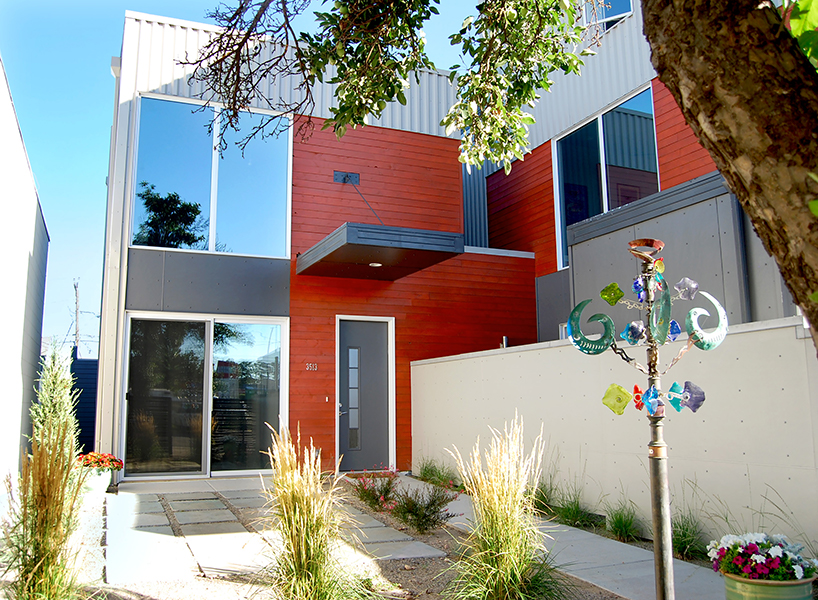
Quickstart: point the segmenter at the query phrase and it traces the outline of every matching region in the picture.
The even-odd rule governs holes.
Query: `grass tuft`
[[[691,507],[685,506],[679,511],[672,515],[671,521],[672,533],[672,545],[674,554],[681,559],[702,559],[707,557],[706,543],[703,539],[700,521]]]
[[[419,465],[417,477],[423,481],[446,488],[454,489],[460,486],[459,479],[456,470],[440,461],[428,457],[424,457],[419,460]]]
[[[640,538],[640,527],[635,504],[623,496],[617,503],[606,506],[606,529],[613,534],[618,541],[625,542],[630,542]]]
[[[327,476],[322,472],[320,452],[316,451],[310,439],[310,447],[305,447],[300,462],[296,448],[301,446],[300,431],[294,444],[286,427],[279,433],[272,430],[272,445],[268,452],[273,471],[271,487],[265,490],[274,527],[283,541],[283,547],[276,555],[276,560],[269,571],[274,586],[282,598],[290,600],[348,600],[370,597],[363,585],[345,574],[339,566],[334,554],[339,542],[341,522],[339,507],[340,497],[339,477],[337,473]]]
[[[476,599],[495,600],[516,599],[536,599],[564,598],[568,584],[557,573],[543,544],[544,536],[539,530],[534,517],[533,494],[534,485],[539,479],[543,448],[541,435],[536,438],[530,453],[525,452],[522,420],[516,417],[510,426],[506,426],[503,433],[492,429],[492,439],[486,452],[484,468],[478,440],[468,460],[464,460],[457,449],[451,452],[466,490],[471,495],[475,518],[472,531],[465,543],[466,551],[454,567],[456,574],[450,585],[448,596],[457,600]]]

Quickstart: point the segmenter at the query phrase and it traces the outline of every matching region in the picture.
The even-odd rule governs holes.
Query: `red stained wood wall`
[[[692,130],[685,121],[681,111],[676,102],[665,85],[655,78],[652,82],[656,133],[661,189],[668,189],[714,171],[717,167],[707,151],[701,146]]]
[[[524,161],[516,161],[508,177],[502,170],[490,175],[487,179],[489,234],[490,247],[532,252],[536,254],[535,276],[541,276],[556,271],[556,242],[551,147],[550,143],[545,143],[527,154]]]
[[[501,169],[487,178],[489,237],[491,247],[534,252],[536,256],[535,272],[537,277],[557,271],[557,263],[551,142],[546,142],[527,154],[524,161],[516,161],[511,172],[507,177]],[[716,167],[706,150],[701,147],[669,91],[657,78],[652,83],[661,190],[667,189],[714,171]]]
[[[396,319],[396,386],[397,468],[411,468],[411,430],[410,361],[499,347],[504,334],[513,345],[536,342],[534,270],[532,259],[466,254],[394,282],[295,275],[295,259],[292,263],[290,298],[290,427],[300,424],[304,441],[311,436],[327,458],[335,454],[335,389],[336,315],[388,316]],[[373,127],[349,131],[340,142],[331,132],[316,132],[307,144],[294,143],[292,255],[307,250],[345,222],[378,223],[376,218],[351,186],[333,182],[333,170],[361,173],[360,190],[386,225],[462,232],[462,185],[457,140]],[[318,371],[306,371],[306,363],[317,363]]]

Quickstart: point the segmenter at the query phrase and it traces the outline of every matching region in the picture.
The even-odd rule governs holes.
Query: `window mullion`
[[[600,179],[602,203],[602,213],[608,212],[609,208],[607,176],[607,171],[605,149],[604,128],[602,114],[597,118],[599,145],[600,169]]]
[[[219,150],[221,139],[221,135],[220,118],[221,110],[215,110],[213,126],[213,145],[211,169],[210,198],[209,232],[208,249],[212,252],[216,252],[216,227],[217,205]]]

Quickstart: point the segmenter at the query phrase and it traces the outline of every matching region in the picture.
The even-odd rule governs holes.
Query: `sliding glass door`
[[[206,323],[193,321],[171,321],[132,319],[131,326],[128,378],[126,398],[127,412],[125,475],[149,473],[204,473],[203,437],[205,386]]]
[[[130,321],[125,419],[125,475],[176,475],[269,469],[269,458],[263,453],[270,445],[270,426],[278,431],[284,391],[286,368],[286,320],[257,322],[242,319],[182,318],[177,320],[133,316]]]
[[[271,439],[269,425],[278,431],[281,381],[281,326],[277,324],[255,324],[222,322],[216,321],[214,328],[213,371],[213,401],[211,429],[211,467],[212,471],[237,470],[254,470],[270,468],[269,459],[263,452],[269,448]]]

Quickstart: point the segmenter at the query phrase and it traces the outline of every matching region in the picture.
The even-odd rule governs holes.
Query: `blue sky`
[[[120,53],[125,10],[130,10],[202,22],[206,11],[216,5],[217,0],[133,0],[128,2],[92,0],[27,2],[0,0],[0,50],[50,235],[43,334],[60,342],[73,340],[74,306],[73,280],[80,280],[80,357],[97,356],[104,233],[109,143],[114,101],[114,80],[110,72],[110,59]],[[459,62],[447,39],[476,5],[468,0],[442,0],[441,14],[425,27],[430,55],[438,67],[445,68]]]

